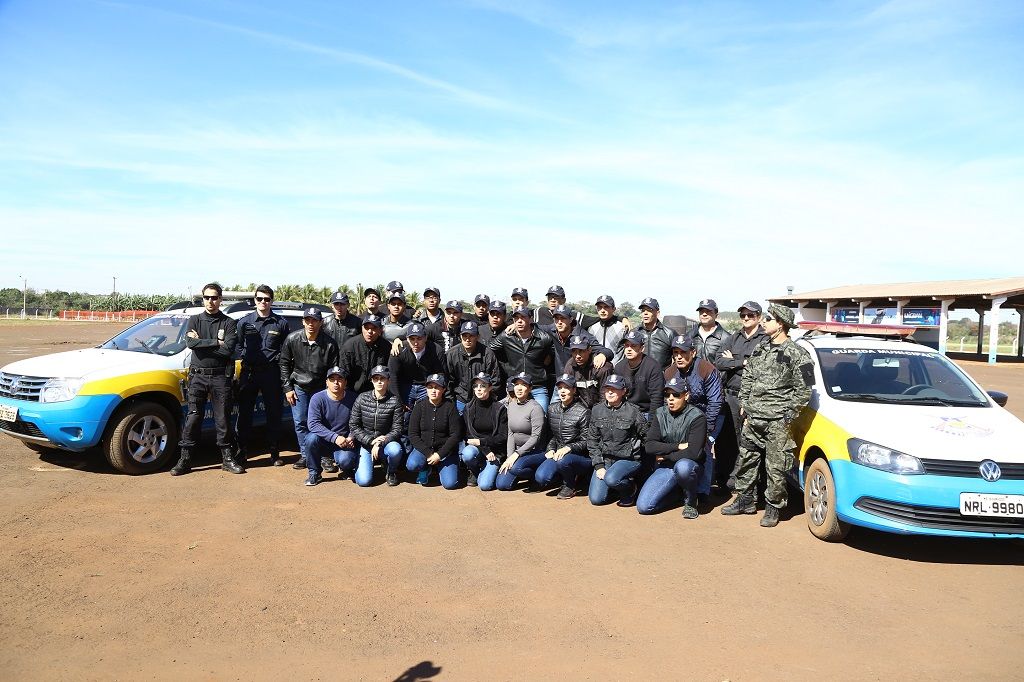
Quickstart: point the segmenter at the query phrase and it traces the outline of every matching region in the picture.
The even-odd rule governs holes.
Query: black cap
[[[703,299],[698,303],[697,310],[698,312],[702,309],[707,309],[717,313],[719,310],[716,301],[713,299]]]
[[[597,298],[596,304],[602,303],[607,305],[612,308],[615,308],[615,302],[613,297],[609,295],[602,295]]]
[[[533,313],[531,309],[523,307],[524,308],[518,308],[513,311],[512,316],[514,319],[517,315],[532,321]]]
[[[386,290],[391,292],[400,291],[404,292],[404,285],[399,281],[391,281],[386,285]]]
[[[432,383],[439,385],[443,388],[446,386],[447,382],[445,375],[438,373],[427,375],[424,381],[424,386]]]
[[[455,310],[459,312],[463,312],[463,307],[461,302],[457,300],[450,300],[445,304],[444,309],[447,310]]]
[[[565,298],[565,292],[562,286],[558,285],[552,285],[548,290],[546,294],[548,296],[554,295],[558,297]]]
[[[626,333],[623,338],[623,343],[630,343],[638,345],[645,345],[647,340],[646,336],[638,330],[634,329]]]
[[[481,293],[476,295],[474,299],[474,305],[482,302],[489,305],[491,300],[489,296]]]
[[[377,365],[372,368],[370,375],[371,378],[375,376],[381,376],[386,378],[390,378],[391,374],[389,367],[385,365]]]
[[[570,337],[570,350],[585,349],[590,349],[590,340],[586,336],[580,335],[575,335]]]
[[[513,384],[516,382],[521,381],[531,386],[533,385],[533,381],[529,374],[525,372],[521,372],[509,378]]]
[[[617,389],[625,389],[626,385],[625,378],[618,374],[608,374],[602,384],[602,388],[609,387]]]
[[[479,329],[477,323],[470,321],[464,321],[460,326],[459,332],[460,336],[467,333],[471,334],[475,336],[479,335]]]
[[[500,300],[495,299],[489,304],[488,309],[490,311],[497,311],[506,314],[507,312],[507,307],[506,303]]]
[[[762,306],[755,301],[750,301],[743,303],[737,310],[737,312],[741,312],[745,309],[755,313],[760,314],[763,312]]]
[[[685,335],[676,335],[671,342],[671,348],[685,351],[689,351],[695,349],[693,338]]]
[[[494,377],[490,376],[485,372],[480,372],[472,377],[472,382],[480,381],[486,383],[491,386],[494,386],[496,382]]]
[[[576,379],[574,375],[567,373],[563,373],[556,378],[555,384],[556,388],[559,384],[564,384],[570,387],[576,387]]]
[[[551,313],[552,317],[557,316],[561,316],[570,319],[574,318],[574,313],[572,309],[565,305],[559,305],[553,309]]]
[[[391,291],[387,301],[390,304],[392,301],[397,300],[404,304],[406,303],[406,298],[403,292],[397,291]]]
[[[428,287],[424,289],[423,296],[425,297],[432,293],[436,295],[440,299],[440,290],[436,287]]]
[[[332,294],[330,302],[333,304],[338,303],[349,304],[349,298],[347,294],[338,291]]]
[[[362,325],[366,325],[369,324],[381,328],[383,327],[383,320],[380,316],[373,314],[369,314],[364,317],[362,321]]]
[[[680,376],[676,376],[665,383],[664,391],[670,391],[678,393],[682,393],[689,392],[689,386],[686,380]]]
[[[317,308],[313,306],[305,307],[303,313],[303,318],[312,318],[322,320],[322,311]]]
[[[379,299],[381,296],[380,291],[373,287],[364,288],[363,295],[364,298],[372,293],[377,295]]]
[[[426,337],[426,329],[424,325],[418,322],[413,322],[408,325],[406,331],[406,337],[416,336],[417,337]]]
[[[642,300],[639,306],[640,309],[647,307],[653,310],[660,311],[660,307],[659,303],[657,299],[652,297],[647,297]]]
[[[512,290],[511,297],[520,296],[525,299],[529,300],[528,289],[521,287],[517,287]]]
[[[340,376],[347,379],[348,375],[347,371],[339,366],[333,366],[326,372],[326,377],[330,377],[336,375]]]

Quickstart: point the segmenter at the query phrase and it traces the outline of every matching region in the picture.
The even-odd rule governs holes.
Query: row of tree
[[[127,310],[160,310],[183,298],[179,295],[161,295],[124,293],[110,294],[93,294],[82,292],[53,291],[47,290],[41,291],[31,288],[24,291],[12,288],[2,288],[0,292],[0,308],[21,308],[24,300],[28,308],[38,308],[56,311],[65,310],[91,310],[104,311]]]

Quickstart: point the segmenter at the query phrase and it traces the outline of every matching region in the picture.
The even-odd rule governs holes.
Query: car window
[[[165,356],[175,355],[185,349],[185,334],[189,315],[160,315],[140,321],[98,347],[108,349],[155,354]]]

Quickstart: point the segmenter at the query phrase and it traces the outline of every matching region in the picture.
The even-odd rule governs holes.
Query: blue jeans
[[[321,458],[331,456],[337,464],[339,469],[350,472],[356,468],[358,454],[355,448],[348,450],[338,448],[335,443],[329,442],[310,432],[305,440],[303,450],[306,454],[307,469],[311,472],[315,472],[319,475],[322,474]]]
[[[467,469],[477,475],[478,488],[483,491],[495,490],[499,466],[499,461],[490,462],[477,446],[465,445],[460,453],[460,457]]]
[[[458,466],[459,458],[457,454],[453,454],[446,457],[442,458],[439,464],[441,485],[446,489],[451,490],[458,486],[459,473]],[[406,469],[411,472],[418,472],[428,470],[429,466],[426,461],[427,457],[415,448],[409,454],[406,463]]]
[[[664,506],[668,499],[681,489],[684,494],[684,503],[695,506],[698,489],[698,484],[702,477],[702,466],[693,460],[687,459],[681,459],[673,465],[665,463],[656,468],[644,484],[637,499],[637,509],[640,514],[650,514],[654,513]]]
[[[698,487],[697,492],[706,495],[710,493],[715,470],[715,460],[712,451],[712,445],[709,443],[705,443],[705,462],[701,476],[698,482]],[[723,403],[724,410],[719,415],[712,433],[720,433],[725,420],[725,416],[728,406]]]
[[[513,488],[517,480],[521,478],[529,480],[533,479],[537,469],[546,459],[543,451],[539,451],[520,455],[506,473],[499,473],[497,477],[496,484],[497,489],[507,491]]]
[[[296,401],[295,405],[290,407],[298,445],[299,445],[301,457],[307,459],[306,440],[310,434],[307,421],[309,404],[311,394],[307,393],[297,386],[294,390]]]
[[[548,389],[544,387],[539,387],[537,388],[532,388],[531,393],[532,397],[536,400],[545,414],[547,413],[550,399],[549,396]]]
[[[606,469],[604,479],[599,479],[595,471],[591,478],[588,494],[590,501],[593,505],[601,505],[606,503],[611,489],[620,495],[627,494],[635,485],[634,479],[641,467],[641,462],[633,460],[616,460]]]
[[[558,463],[553,459],[546,458],[537,468],[534,475],[534,479],[537,485],[545,489],[552,484],[556,478],[560,477]]]
[[[374,462],[370,449],[360,447],[358,464],[355,475],[355,482],[362,487],[367,487],[372,483]],[[384,445],[383,449],[385,474],[395,473],[400,465],[402,457],[404,453],[400,444],[395,440]]]
[[[568,453],[555,463],[565,485],[578,490],[580,480],[591,476],[593,468],[592,460],[588,457],[573,453]]]

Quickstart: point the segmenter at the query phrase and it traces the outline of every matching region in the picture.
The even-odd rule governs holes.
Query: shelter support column
[[[989,345],[988,364],[995,364],[997,361],[999,334],[998,326],[999,324],[999,310],[1001,305],[1006,302],[1007,297],[1000,297],[992,300],[991,313],[991,317],[989,323]]]
[[[948,323],[948,313],[950,304],[953,302],[953,299],[945,299],[941,301],[941,308],[939,332],[939,352],[946,355],[947,349]]]
[[[978,308],[976,311],[979,315],[978,324],[978,334],[976,350],[976,354],[980,356],[982,352],[984,337],[985,309]]]

